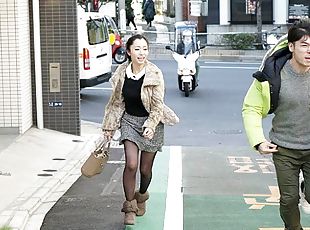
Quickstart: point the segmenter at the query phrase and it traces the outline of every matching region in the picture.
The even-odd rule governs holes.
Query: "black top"
[[[128,76],[126,74],[124,84],[122,90],[122,94],[124,98],[125,106],[125,112],[131,115],[141,117],[148,116],[149,114],[146,110],[142,102],[141,97],[141,89],[142,85],[145,75],[144,75],[138,80],[134,80],[130,78],[126,77]]]

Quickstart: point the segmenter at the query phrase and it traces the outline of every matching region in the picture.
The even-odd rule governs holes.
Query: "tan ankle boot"
[[[127,225],[134,225],[135,223],[135,217],[137,212],[138,212],[137,202],[135,199],[131,201],[125,201],[123,204],[123,208],[120,210],[125,213],[124,220],[124,224]]]
[[[143,194],[142,194],[137,191],[136,190],[134,198],[137,200],[138,211],[136,215],[139,216],[143,216],[145,214],[146,210],[146,200],[150,199],[149,198],[149,193],[147,192]]]

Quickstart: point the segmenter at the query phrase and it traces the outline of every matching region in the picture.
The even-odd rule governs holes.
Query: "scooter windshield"
[[[196,50],[195,44],[191,41],[192,42],[186,42],[182,41],[177,45],[177,50],[175,51],[179,54],[183,55],[187,55],[195,52]]]
[[[180,33],[177,36],[177,40],[176,52],[179,54],[183,55],[187,55],[193,53],[197,50],[197,46],[195,37],[195,33],[191,30],[187,29],[186,30],[182,30],[176,31]]]

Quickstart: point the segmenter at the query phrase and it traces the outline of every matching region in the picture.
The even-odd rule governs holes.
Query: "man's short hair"
[[[306,19],[302,19],[298,21],[296,21],[293,25],[288,31],[288,42],[292,42],[291,43],[295,42],[299,40],[305,36],[310,36],[310,19],[308,18]]]

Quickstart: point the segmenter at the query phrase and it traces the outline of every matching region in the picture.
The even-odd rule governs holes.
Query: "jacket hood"
[[[278,51],[284,48],[288,48],[287,34],[285,35],[283,35],[273,47],[267,51],[263,58],[262,62],[259,68],[260,71],[262,71],[264,67],[265,63],[267,59],[268,58],[273,55]],[[279,55],[276,56],[279,57]]]
[[[281,37],[276,45],[272,49],[268,50],[264,57],[260,67],[257,72],[253,73],[253,77],[260,82],[268,81],[270,88],[270,107],[269,114],[274,112],[278,105],[279,95],[281,84],[281,71],[287,60],[291,59],[292,55],[288,47],[287,35]]]

